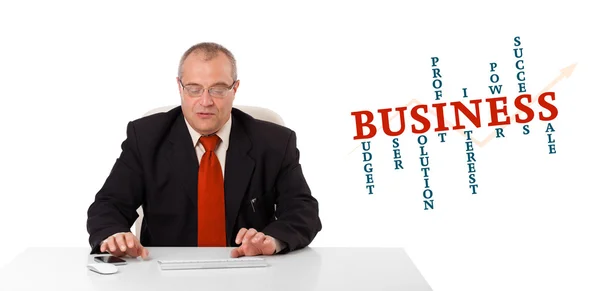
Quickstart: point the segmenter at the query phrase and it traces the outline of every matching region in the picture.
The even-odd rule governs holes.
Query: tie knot
[[[220,139],[218,136],[219,135],[214,134],[214,135],[205,136],[201,136],[200,138],[200,142],[203,146],[207,152],[210,151],[214,151]]]

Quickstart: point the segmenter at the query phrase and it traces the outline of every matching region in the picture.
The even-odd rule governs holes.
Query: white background
[[[598,53],[597,18],[592,8],[570,1],[529,4],[523,2],[425,3],[389,4],[383,1],[311,3],[307,1],[283,2],[172,1],[164,5],[119,1],[21,1],[17,4],[0,3],[0,124],[1,128],[0,157],[0,267],[29,246],[87,246],[86,212],[120,152],[126,124],[152,108],[179,103],[175,78],[179,56],[192,44],[210,40],[227,46],[237,57],[241,84],[234,104],[266,106],[281,114],[289,127],[297,131],[302,165],[315,197],[320,201],[323,229],[311,246],[392,246],[405,248],[434,290],[598,290],[598,194],[597,105]],[[407,133],[400,137],[404,171],[393,171],[391,139],[380,133],[373,140],[375,194],[367,195],[360,151],[355,136],[352,111],[399,107],[414,99],[426,104],[434,103],[430,57],[439,56],[445,102],[460,100],[463,86],[469,88],[470,99],[490,98],[489,62],[497,62],[503,94],[511,100],[518,94],[513,51],[513,37],[521,36],[528,92],[535,95],[561,75],[561,69],[577,63],[571,77],[561,79],[550,89],[556,92],[559,115],[553,123],[558,154],[549,156],[544,122],[531,122],[532,135],[523,136],[518,125],[507,126],[505,139],[493,140],[484,147],[476,147],[478,195],[469,194],[464,137],[450,131],[445,144],[439,143],[432,132],[427,134],[435,210],[424,211],[420,195],[424,185],[419,166],[417,136]],[[482,140],[493,128],[477,128],[474,135]]]

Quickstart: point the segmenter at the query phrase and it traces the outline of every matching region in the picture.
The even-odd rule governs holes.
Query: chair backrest
[[[248,114],[257,119],[272,122],[283,126],[285,124],[281,116],[272,110],[262,107],[242,105],[234,106],[234,107]],[[132,233],[140,238],[141,225],[143,218],[143,211],[141,206],[137,210],[138,215],[139,215],[132,229]],[[145,113],[144,116],[148,116],[154,114],[171,110],[180,105],[170,105],[168,106],[164,106],[153,109]]]

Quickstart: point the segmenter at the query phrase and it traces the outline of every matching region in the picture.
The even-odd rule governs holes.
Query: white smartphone
[[[126,265],[127,263],[124,259],[114,256],[98,256],[94,257],[94,259],[96,262],[113,264],[114,265]]]

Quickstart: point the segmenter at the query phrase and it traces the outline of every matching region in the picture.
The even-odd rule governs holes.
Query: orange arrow
[[[565,79],[571,76],[577,64],[578,63],[574,63],[574,64],[568,66],[560,70],[561,74],[558,76],[545,87],[542,89],[540,93],[538,93],[538,96],[542,94],[543,93],[547,92],[563,79]],[[493,139],[495,134],[492,131],[479,145],[479,141],[478,144],[479,146],[483,147]],[[508,126],[508,124],[501,126],[501,128],[504,128]],[[519,114],[523,112],[519,110],[516,114]]]

